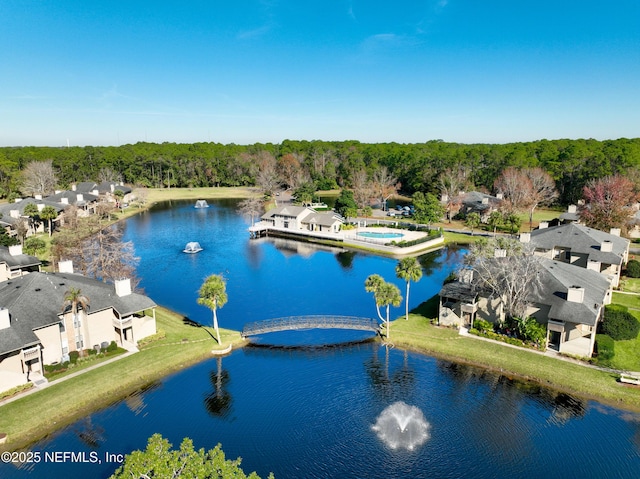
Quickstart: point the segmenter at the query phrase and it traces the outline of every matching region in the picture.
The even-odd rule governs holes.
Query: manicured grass
[[[620,286],[621,290],[627,292],[640,293],[640,278],[634,278],[622,277],[620,282]]]
[[[524,349],[509,347],[496,343],[459,335],[457,330],[433,326],[428,319],[414,312],[409,317],[409,321],[399,319],[393,322],[391,330],[391,340],[396,347],[406,348],[445,359],[462,362],[498,371],[503,374],[532,380],[549,387],[612,404],[618,407],[640,410],[640,391],[633,387],[628,387],[618,382],[616,373],[606,372],[571,362],[557,359]],[[433,313],[433,305],[421,305],[421,311]],[[431,313],[428,317],[435,317]]]
[[[247,198],[260,194],[256,188],[246,187],[203,187],[199,188],[149,188],[148,193],[147,202],[152,203],[169,200],[194,199],[192,200],[203,199],[228,198]]]
[[[623,305],[630,309],[640,310],[640,295],[632,294],[627,294],[615,292],[614,291],[612,299],[612,303],[617,304]]]
[[[53,382],[47,388],[0,407],[0,432],[8,433],[8,441],[3,447],[7,449],[16,449],[31,443],[85,415],[119,400],[128,395],[157,381],[168,374],[182,369],[201,360],[212,357],[211,349],[221,349],[212,338],[212,329],[185,324],[184,318],[159,307],[156,314],[158,328],[166,332],[166,338],[147,346],[138,353],[61,382]],[[223,347],[230,343],[239,344],[243,342],[238,332],[221,330]]]

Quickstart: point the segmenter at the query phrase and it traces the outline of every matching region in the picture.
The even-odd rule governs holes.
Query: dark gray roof
[[[545,304],[550,306],[549,318],[579,324],[596,325],[600,308],[603,304],[610,286],[609,280],[596,271],[581,268],[565,263],[544,258],[540,258],[541,262],[541,285],[539,291],[533,291],[529,301]],[[580,303],[567,301],[567,290],[574,285],[584,288],[584,301]]]
[[[476,292],[470,283],[465,283],[458,281],[454,281],[443,285],[438,296],[454,299],[460,301],[471,303],[475,301],[477,296]]]
[[[120,297],[116,295],[114,286],[103,282],[76,274],[66,273],[47,273],[34,272],[0,283],[0,307],[8,308],[10,316],[10,328],[0,330],[0,354],[22,348],[37,341],[34,330],[59,322],[65,294],[72,287],[79,289],[90,300],[89,314],[111,308],[115,309],[121,317],[136,313],[157,306],[154,302],[146,296],[136,293]]]
[[[99,194],[112,193],[112,185],[114,191],[119,190],[126,194],[131,192],[133,190],[129,187],[115,182],[109,181],[104,181],[99,184],[95,182],[81,182],[75,185],[74,193],[92,193],[97,190]]]
[[[8,265],[10,270],[21,269],[28,268],[40,265],[41,261],[37,257],[25,254],[11,255],[8,247],[4,246],[0,246],[0,262],[4,262]]]
[[[65,205],[58,202],[52,201],[45,199],[26,198],[17,202],[4,204],[0,205],[0,212],[2,215],[2,222],[13,225],[18,218],[11,217],[11,210],[18,210],[20,215],[24,215],[24,208],[29,204],[35,204],[37,205],[42,204],[45,206],[52,206],[58,213],[64,210]]]
[[[587,255],[589,259],[606,264],[621,264],[629,245],[629,240],[615,235],[574,223],[570,223],[553,227],[534,230],[530,235],[530,242],[534,247],[549,250],[557,247],[568,248],[573,252]],[[605,241],[612,241],[612,252],[601,251],[601,244]]]
[[[483,211],[492,207],[498,207],[502,200],[494,196],[479,192],[475,191],[465,193],[466,194],[462,195],[461,200],[462,204],[469,208],[475,209],[481,211]],[[487,198],[488,204],[483,203],[483,199]]]
[[[59,203],[62,203],[64,197],[67,199],[68,204],[78,205],[81,206],[87,203],[93,202],[97,201],[99,197],[91,193],[86,192],[72,191],[66,191],[57,193],[46,198],[47,200],[52,201]],[[79,202],[78,199],[78,194],[82,194],[83,200]]]

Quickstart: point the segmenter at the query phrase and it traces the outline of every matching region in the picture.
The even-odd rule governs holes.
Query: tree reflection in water
[[[216,371],[212,371],[210,374],[210,380],[214,388],[213,392],[207,395],[204,400],[206,410],[210,415],[217,417],[227,417],[231,409],[232,399],[231,394],[227,391],[226,386],[230,379],[228,371],[222,368],[222,358],[218,357],[216,361],[217,366]]]
[[[408,365],[408,352],[404,351],[403,362],[401,368],[390,372],[389,355],[389,348],[377,344],[373,349],[373,354],[371,358],[365,362],[365,368],[373,386],[373,391],[385,402],[390,402],[394,400],[405,398],[410,395],[415,383],[415,371]],[[385,359],[383,364],[379,359],[379,352],[381,348],[384,349]]]

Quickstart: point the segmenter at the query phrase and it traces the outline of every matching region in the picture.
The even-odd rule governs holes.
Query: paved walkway
[[[29,395],[46,388],[52,384],[58,384],[67,380],[78,376],[82,374],[95,369],[127,357],[136,353],[133,351],[129,351],[127,352],[89,367],[80,370],[50,382],[40,375],[34,375],[32,382],[34,383],[34,387],[3,400],[0,403],[0,407],[11,402]]]

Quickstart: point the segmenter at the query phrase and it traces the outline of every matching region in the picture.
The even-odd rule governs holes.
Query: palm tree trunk
[[[389,314],[389,310],[390,306],[388,304],[386,307],[386,325],[387,331],[386,336],[387,340],[389,339],[390,335],[390,327]]]
[[[406,294],[406,303],[405,320],[408,321],[408,311],[409,297],[410,281],[407,281]]]
[[[216,333],[217,339],[218,344],[221,344],[221,342],[218,324],[217,316],[216,312],[216,308],[214,306],[213,311],[213,325]]]

